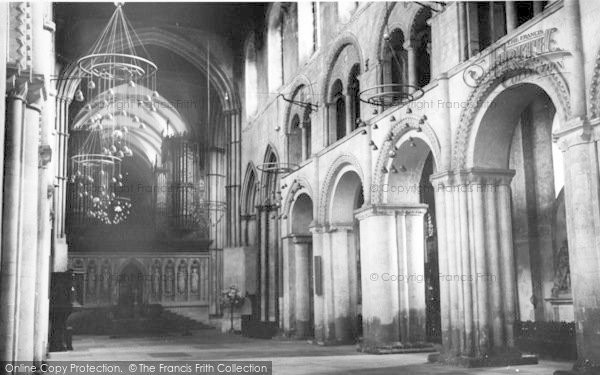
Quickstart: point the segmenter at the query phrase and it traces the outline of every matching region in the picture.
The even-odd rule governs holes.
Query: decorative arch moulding
[[[534,59],[525,59],[517,57],[501,60],[486,71],[482,72],[476,86],[471,92],[467,100],[468,105],[461,111],[458,128],[454,137],[455,141],[453,148],[452,167],[460,169],[465,167],[471,134],[477,115],[490,106],[488,98],[495,90],[501,87],[505,90],[509,90],[514,85],[526,80],[543,87],[544,91],[551,90],[548,94],[559,103],[554,103],[559,113],[563,113],[563,122],[568,118],[571,112],[570,94],[568,83],[559,65],[555,64],[551,61],[542,58]],[[509,81],[517,76],[518,80]]]

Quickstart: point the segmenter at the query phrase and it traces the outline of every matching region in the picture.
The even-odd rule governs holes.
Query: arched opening
[[[144,272],[136,263],[131,262],[123,268],[118,276],[118,291],[119,295],[118,300],[118,312],[117,314],[119,318],[133,318],[139,316],[144,302]]]
[[[357,121],[361,117],[360,98],[360,83],[359,79],[360,71],[360,66],[357,64],[355,64],[350,71],[348,86],[348,96],[351,102],[348,104],[351,106],[350,111],[352,118],[350,119],[351,129],[354,130],[358,126]]]
[[[422,8],[418,13],[414,20],[412,29],[411,42],[411,46],[414,50],[415,58],[415,66],[414,68],[416,76],[415,85],[419,87],[425,87],[431,80],[431,28],[428,23],[428,22],[431,17],[431,10],[424,8]]]
[[[303,126],[300,121],[300,118],[298,114],[294,114],[291,121],[289,125],[289,130],[287,135],[288,163],[295,164],[299,164],[303,159]]]
[[[358,223],[353,212],[364,205],[364,199],[362,183],[358,174],[348,166],[340,171],[333,186],[329,208],[328,223],[334,229],[329,233],[330,253],[324,254],[323,265],[324,269],[331,269],[331,275],[323,274],[324,291],[325,303],[334,303],[333,310],[327,316],[326,324],[331,326],[325,329],[325,339],[339,342],[354,342],[362,333],[362,300],[360,242]]]
[[[332,143],[346,136],[346,105],[345,98],[343,90],[343,85],[341,80],[336,80],[333,84],[331,88],[331,102],[334,103],[334,116],[335,132],[332,138]]]
[[[295,338],[306,338],[314,336],[314,301],[312,235],[309,229],[313,219],[313,205],[312,200],[306,193],[302,193],[294,199],[290,212],[290,228],[291,232],[289,239],[286,265],[288,269],[288,282],[290,286],[288,290],[289,295],[287,299],[290,306],[289,317],[289,331]]]
[[[562,194],[562,157],[552,140],[553,129],[559,128],[560,117],[553,101],[544,89],[534,83],[519,83],[504,90],[498,89],[492,103],[482,116],[472,137],[473,151],[471,162],[474,168],[484,168],[490,171],[511,169],[515,173],[510,182],[510,223],[512,227],[510,249],[515,258],[514,263],[509,269],[510,275],[506,275],[514,280],[515,290],[505,290],[507,294],[516,293],[515,313],[507,312],[506,320],[529,321],[539,324],[539,322],[564,321],[570,322],[574,320],[570,283],[570,274],[568,260],[568,239],[566,233],[566,219]],[[489,191],[485,192],[486,199],[501,195],[502,191]],[[559,329],[559,324],[551,325],[552,329]]]
[[[257,206],[259,203],[257,195],[258,183],[255,170],[253,166],[249,164],[246,170],[246,174],[244,180],[242,196],[242,243],[246,246],[252,246],[256,244],[257,228],[256,229],[257,215]]]
[[[267,37],[268,49],[268,83],[269,91],[274,92],[284,83],[284,56],[283,52],[284,46],[283,39],[285,15],[280,4],[275,3],[272,8],[269,20]]]
[[[246,114],[248,116],[252,116],[256,112],[258,105],[258,79],[257,70],[255,38],[254,34],[251,34],[249,38],[246,46],[244,66],[245,66],[245,92]]]
[[[317,11],[318,3],[306,1],[306,2],[297,2],[298,24],[298,43],[299,63],[302,64],[317,50],[317,25],[319,21]]]
[[[303,159],[305,160],[311,157],[312,153],[312,125],[310,113],[310,110],[306,110],[304,114],[302,125],[303,133]]]
[[[382,61],[382,82],[385,84],[406,84],[408,80],[407,77],[407,52],[404,48],[405,39],[402,30],[398,29],[394,29],[388,34],[387,32],[384,36],[384,41]]]
[[[260,321],[266,323],[270,330],[278,328],[281,321],[281,316],[282,274],[280,244],[280,208],[281,194],[279,190],[280,178],[278,171],[273,169],[279,163],[279,159],[274,149],[269,146],[266,151],[263,165],[257,168],[262,170],[261,184],[259,185],[258,230],[257,244],[259,244],[258,265],[259,303],[257,307],[259,312]]]
[[[396,253],[390,257],[399,259],[398,271],[392,267],[391,273],[413,274],[422,275],[421,283],[410,283],[406,286],[399,282],[398,289],[409,288],[403,292],[411,297],[401,297],[398,304],[400,325],[405,324],[411,325],[410,334],[399,329],[396,341],[413,342],[423,341],[441,343],[440,284],[435,192],[430,179],[437,169],[435,159],[428,140],[420,132],[407,132],[394,143],[384,170],[384,187],[383,202],[395,212],[395,221],[392,226],[397,231],[396,236],[400,239],[397,243]],[[413,326],[411,322],[421,322],[422,326]]]

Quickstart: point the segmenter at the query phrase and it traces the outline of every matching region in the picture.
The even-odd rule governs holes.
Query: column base
[[[329,340],[313,339],[312,342],[313,344],[321,346],[336,346],[351,345],[356,344],[356,340]]]
[[[578,361],[574,366],[572,370],[559,370],[554,372],[554,375],[600,375],[600,365],[587,363],[587,362]]]
[[[376,354],[392,354],[415,353],[423,353],[434,352],[437,350],[432,343],[423,342],[411,343],[403,343],[399,342],[387,344],[377,344],[361,342],[357,346],[357,351],[365,353]]]
[[[428,362],[468,368],[481,367],[501,367],[508,366],[538,364],[538,359],[536,355],[525,355],[518,352],[510,352],[482,357],[461,356],[439,353],[433,353],[428,356]]]

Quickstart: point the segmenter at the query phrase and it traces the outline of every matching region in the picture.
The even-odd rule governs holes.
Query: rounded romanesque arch
[[[377,18],[379,22],[374,30],[377,30],[377,38],[374,53],[379,59],[382,55],[385,47],[383,36],[389,27],[389,30],[400,29],[404,34],[408,38],[413,35],[411,32],[412,31],[411,26],[413,26],[415,17],[422,11],[422,6],[414,6],[407,2],[393,2],[389,3],[380,3],[381,10]],[[395,11],[404,12],[401,17],[397,20],[391,15]],[[395,9],[402,6],[401,10]]]
[[[293,181],[289,187],[287,187],[287,192],[284,199],[282,207],[282,212],[290,217],[292,207],[295,200],[300,194],[307,194],[314,202],[314,195],[313,190],[310,183],[306,178],[302,176],[297,176]]]
[[[387,165],[390,159],[390,154],[396,151],[394,149],[400,139],[409,134],[414,138],[422,139],[427,145],[433,154],[435,165],[439,165],[441,158],[441,149],[439,141],[432,127],[428,124],[419,124],[419,119],[412,117],[406,117],[397,122],[392,128],[390,132],[392,135],[392,141],[384,143],[379,152],[373,175],[373,185],[381,187],[386,183],[386,173],[384,173],[384,169]],[[376,189],[372,189],[372,195],[371,199],[373,204],[379,204],[383,203],[383,189],[380,188]]]
[[[349,31],[339,36],[333,44],[329,51],[331,51],[325,60],[325,69],[324,67],[325,75],[321,87],[321,103],[328,103],[328,96],[330,85],[331,77],[338,58],[341,53],[346,47],[351,46],[356,52],[358,56],[358,61],[360,65],[361,72],[364,65],[364,56],[358,40],[355,35],[351,34]]]
[[[318,216],[319,223],[326,223],[329,212],[329,206],[333,193],[338,175],[342,169],[348,167],[352,170],[359,176],[362,185],[364,188],[364,174],[359,162],[355,156],[346,154],[340,156],[333,162],[324,179],[319,199]]]
[[[519,77],[522,82],[528,80],[543,88],[552,98],[563,121],[569,116],[571,109],[568,84],[558,66],[552,62],[542,58],[529,59],[513,58],[499,63],[491,67],[482,77],[476,88],[472,91],[467,100],[467,106],[462,110],[459,121],[459,127],[456,134],[453,149],[452,161],[454,169],[463,169],[466,164],[472,131],[476,118],[483,108],[490,95],[504,83],[512,78]],[[506,90],[520,82],[511,84]]]
[[[299,95],[303,95],[303,98],[298,100],[310,102],[314,104],[318,104],[313,102],[315,95],[310,80],[303,74],[299,74],[290,85],[292,89],[288,98],[293,100],[297,100]],[[292,114],[293,110],[300,107],[292,103],[287,103],[284,114],[284,124],[289,124]]]

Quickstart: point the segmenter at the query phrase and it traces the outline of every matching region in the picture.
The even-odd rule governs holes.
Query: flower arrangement
[[[228,289],[223,290],[221,294],[221,304],[223,308],[229,307],[230,313],[230,331],[232,332],[234,331],[233,326],[233,314],[234,308],[241,307],[244,302],[244,298],[241,294],[239,290],[235,285],[231,285]]]

